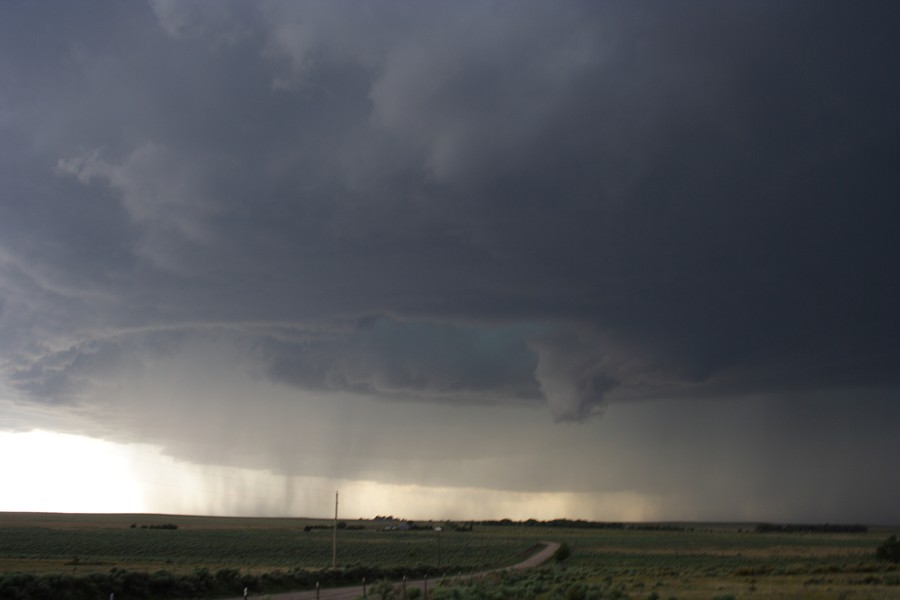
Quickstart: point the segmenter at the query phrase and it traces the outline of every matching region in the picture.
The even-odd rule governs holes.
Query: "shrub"
[[[387,580],[380,580],[371,586],[368,593],[370,597],[382,600],[390,600],[398,597],[394,584]]]
[[[900,542],[896,535],[891,535],[876,549],[876,557],[881,560],[884,560],[896,563],[900,562]]]
[[[567,543],[563,542],[557,549],[553,554],[552,557],[556,563],[565,561],[572,553],[571,549]]]

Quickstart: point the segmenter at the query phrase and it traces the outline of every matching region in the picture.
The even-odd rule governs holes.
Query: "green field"
[[[687,525],[680,531],[475,525],[472,531],[454,531],[451,523],[423,523],[429,527],[441,524],[445,530],[383,531],[384,521],[348,521],[338,532],[338,566],[347,572],[397,574],[409,571],[435,574],[480,571],[515,563],[529,553],[541,539],[566,542],[573,552],[564,563],[517,575],[496,576],[453,590],[446,587],[434,597],[480,597],[488,595],[483,586],[494,586],[493,595],[499,598],[704,598],[900,598],[900,570],[896,564],[875,560],[875,548],[896,529],[871,528],[865,533],[757,533],[751,525]],[[301,581],[300,572],[316,578],[332,565],[332,533],[330,529],[303,530],[307,526],[327,526],[331,522],[302,519],[215,518],[160,515],[84,515],[0,513],[0,575],[29,574],[39,577],[100,578],[114,572],[120,581],[129,573],[217,577],[237,587],[239,575],[258,586],[277,591]],[[208,586],[210,593],[222,593],[225,587]],[[178,529],[141,528],[172,524]]]
[[[178,573],[205,567],[212,570],[229,567],[259,572],[288,568],[321,569],[332,565],[332,539],[331,522],[306,519],[259,519],[148,515],[74,515],[8,513],[0,515],[0,572],[101,572],[112,568],[155,570],[162,569]],[[387,522],[349,521],[346,528],[338,531],[338,566],[361,566],[387,568],[426,565],[472,570],[495,567],[513,562],[518,554],[532,545],[531,538],[516,531],[477,530],[470,532],[382,531]],[[175,524],[178,530],[142,529],[141,525]],[[306,525],[330,527],[304,531]]]
[[[900,598],[900,572],[896,564],[880,562],[875,559],[874,550],[893,530],[873,528],[867,533],[839,534],[757,533],[745,525],[711,527],[699,525],[684,532],[606,531],[600,532],[569,532],[567,538],[573,549],[570,564],[586,569],[603,578],[610,577],[636,598],[649,597],[652,593],[661,598],[709,598],[733,596],[737,598]]]

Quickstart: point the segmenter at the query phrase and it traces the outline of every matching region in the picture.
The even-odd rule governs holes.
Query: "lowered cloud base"
[[[51,11],[24,3],[6,9],[0,32],[0,327],[0,428],[82,433],[120,444],[146,444],[194,465],[303,478],[403,489],[480,490],[485,505],[513,511],[502,494],[525,494],[573,517],[620,511],[619,498],[633,498],[642,515],[717,517],[753,515],[896,521],[900,488],[891,484],[898,439],[883,424],[895,418],[900,356],[898,203],[897,7],[820,2],[815,9],[776,2],[666,6],[639,2],[489,3],[153,2],[142,5],[62,4]],[[295,510],[289,498],[262,510]],[[463,492],[441,494],[465,507]]]

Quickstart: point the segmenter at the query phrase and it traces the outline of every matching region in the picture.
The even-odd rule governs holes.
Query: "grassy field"
[[[620,529],[587,529],[511,526],[475,526],[472,531],[383,531],[384,522],[347,521],[348,528],[338,531],[338,566],[391,569],[424,566],[432,573],[465,571],[476,572],[517,562],[542,539],[566,542],[573,552],[563,565],[519,575],[506,575],[490,584],[509,590],[506,597],[713,599],[718,598],[900,598],[900,570],[897,565],[875,560],[875,548],[896,529],[872,528],[866,533],[757,533],[750,524],[687,525],[683,531],[651,531]],[[302,519],[263,519],[199,517],[159,515],[81,515],[0,513],[0,574],[18,573],[84,575],[119,569],[130,571],[184,573],[233,569],[255,574],[299,569],[313,571],[331,566],[331,529],[303,530],[307,526],[324,526],[331,522]],[[459,588],[445,597],[483,597],[483,590]],[[173,523],[178,529],[141,528]]]
[[[332,522],[307,519],[229,518],[156,515],[78,515],[15,513],[0,513],[0,573],[19,572],[41,573],[54,572],[83,573],[108,571],[111,567],[152,571],[163,569],[176,573],[186,573],[202,567],[210,569],[235,568],[257,572],[291,568],[318,569],[330,567],[332,562]],[[422,565],[453,567],[472,571],[514,563],[518,554],[532,545],[534,537],[513,530],[477,529],[471,532],[441,531],[383,531],[386,522],[349,521],[346,529],[338,530],[338,565],[389,568]],[[142,528],[142,526],[177,525],[177,530]],[[306,526],[329,527],[304,532]]]
[[[723,597],[748,598],[900,598],[900,571],[897,566],[875,560],[874,550],[893,530],[874,528],[867,533],[840,534],[801,533],[757,533],[745,525],[709,527],[701,525],[684,532],[607,531],[599,532],[568,532],[568,539],[573,549],[570,564],[592,571],[594,580],[612,578],[634,598],[649,597],[691,599]]]

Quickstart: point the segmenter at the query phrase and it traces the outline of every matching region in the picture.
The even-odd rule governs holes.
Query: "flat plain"
[[[419,522],[420,530],[384,530],[396,521],[347,520],[337,532],[337,563],[340,568],[419,569],[435,574],[477,573],[519,562],[545,540],[565,542],[572,554],[564,561],[529,573],[509,574],[495,584],[510,590],[505,597],[593,597],[707,599],[720,598],[900,598],[900,571],[897,564],[876,560],[874,549],[898,528],[874,527],[858,533],[814,533],[756,532],[754,524],[676,524],[656,530],[644,527],[551,527],[539,524],[474,525],[469,531],[466,523]],[[314,573],[332,566],[332,521],[309,519],[202,517],[166,515],[83,515],[27,513],[0,513],[0,575],[23,573],[45,576],[60,574],[76,577],[119,570],[132,572],[184,574],[235,570],[256,576],[293,569]],[[489,586],[490,577],[476,585]],[[464,589],[453,593],[466,598]]]

